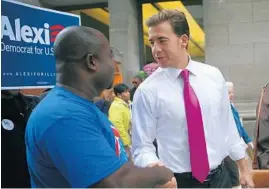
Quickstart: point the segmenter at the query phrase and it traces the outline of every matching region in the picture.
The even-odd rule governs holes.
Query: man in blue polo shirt
[[[128,161],[117,131],[105,115],[94,105],[93,101],[94,97],[98,96],[105,88],[109,88],[113,80],[114,73],[112,59],[112,53],[107,39],[98,31],[94,29],[81,26],[75,26],[64,29],[57,37],[55,41],[54,48],[56,62],[57,84],[40,103],[30,117],[26,131],[26,139],[27,159],[31,180],[32,187],[66,188],[71,187],[81,188],[90,187],[101,187],[105,188],[120,187],[153,187],[157,186],[166,187],[176,187],[176,182],[171,171],[164,167],[138,168]]]

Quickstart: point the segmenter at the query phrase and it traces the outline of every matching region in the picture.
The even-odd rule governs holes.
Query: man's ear
[[[96,71],[97,69],[97,62],[95,57],[93,56],[95,55],[89,54],[86,56],[86,62],[85,63],[87,68],[92,71]]]
[[[182,43],[182,47],[186,49],[188,49],[189,37],[185,34],[184,33],[181,37]]]

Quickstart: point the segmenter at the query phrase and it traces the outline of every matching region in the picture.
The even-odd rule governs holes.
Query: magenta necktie
[[[208,156],[206,146],[204,130],[202,116],[199,101],[194,91],[189,82],[189,71],[185,69],[182,72],[182,77],[184,81],[184,101],[185,105],[186,117],[188,128],[188,135],[190,154],[190,159],[192,172],[192,176],[202,183],[204,182],[208,175],[210,170],[209,167]]]

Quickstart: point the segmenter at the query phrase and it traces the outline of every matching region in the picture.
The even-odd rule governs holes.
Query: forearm
[[[160,161],[157,156],[156,153],[156,148],[153,144],[154,138],[156,138],[156,135],[150,136],[152,135],[145,135],[141,136],[137,134],[139,134],[136,130],[132,130],[134,131],[132,137],[132,154],[133,160],[135,165],[139,167],[146,167],[151,164],[156,163]],[[153,131],[149,132],[151,133],[151,134],[156,132]]]
[[[173,176],[172,171],[169,175],[169,173],[167,170],[168,174],[164,175],[163,167],[159,167],[145,168],[141,168],[135,167],[131,165],[127,165],[130,166],[130,169],[123,173],[122,172],[122,177],[118,185],[119,188],[131,188],[129,187],[136,188],[153,188],[157,186],[155,185],[162,185],[171,180]]]
[[[248,163],[246,159],[244,158],[237,160],[236,162],[241,173],[242,172],[249,172]]]

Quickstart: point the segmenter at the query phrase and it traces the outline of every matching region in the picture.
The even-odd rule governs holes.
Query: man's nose
[[[161,50],[160,45],[159,47],[158,43],[154,43],[153,48],[152,46],[152,51],[156,53],[156,52],[160,52]]]

